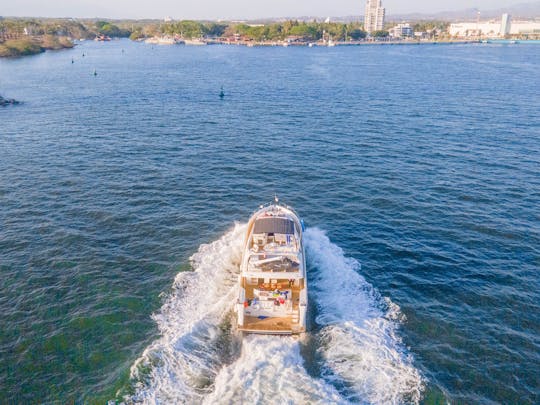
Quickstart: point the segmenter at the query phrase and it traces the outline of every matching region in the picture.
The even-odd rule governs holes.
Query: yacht
[[[149,38],[144,41],[144,42],[149,44],[166,45],[171,45],[182,44],[185,42],[175,37],[167,36],[163,36],[159,37],[155,36],[156,37]]]
[[[103,34],[99,34],[93,39],[96,41],[100,41],[102,42],[107,41],[111,41],[111,38],[108,36]]]
[[[292,208],[279,204],[277,197],[274,203],[262,207],[254,213],[249,221],[245,238],[239,280],[239,292],[237,304],[237,329],[246,333],[273,334],[299,334],[306,331],[306,317],[308,301],[305,256],[302,236],[305,225]]]
[[[207,43],[204,39],[200,38],[196,38],[198,39],[184,39],[184,41],[185,45],[196,46],[202,46],[207,45]]]

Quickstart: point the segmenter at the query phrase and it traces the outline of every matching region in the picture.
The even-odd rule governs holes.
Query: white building
[[[366,4],[364,22],[364,29],[367,33],[371,33],[377,31],[382,30],[384,26],[385,10],[382,6],[381,0],[367,0]]]
[[[456,37],[503,37],[507,35],[540,35],[540,21],[512,21],[510,14],[503,14],[500,21],[495,20],[487,21],[470,22],[454,23],[449,26],[449,35]]]
[[[500,36],[501,26],[501,22],[491,21],[483,21],[481,22],[472,22],[452,23],[449,28],[449,35],[457,37],[480,37],[478,36],[496,37]]]
[[[411,27],[409,23],[401,23],[389,29],[389,33],[391,37],[396,38],[411,37],[414,35],[413,28]]]
[[[509,35],[533,35],[540,36],[540,21],[512,21],[510,26]]]
[[[510,32],[510,18],[511,18],[509,14],[505,13],[506,14],[503,14],[501,19],[500,34],[502,36],[508,35]]]

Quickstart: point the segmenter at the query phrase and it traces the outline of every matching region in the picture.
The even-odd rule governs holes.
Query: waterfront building
[[[411,27],[409,23],[401,23],[389,29],[389,35],[394,38],[398,38],[411,37],[414,35],[413,28]]]
[[[463,38],[472,37],[485,37],[492,38],[503,37],[507,35],[519,36],[526,35],[540,36],[540,21],[512,21],[510,14],[503,14],[500,20],[496,20],[472,22],[463,22],[450,24],[448,31],[451,36]]]
[[[373,32],[382,30],[384,27],[385,10],[382,6],[381,0],[367,0],[366,4],[364,20],[364,29],[367,33],[371,34]]]

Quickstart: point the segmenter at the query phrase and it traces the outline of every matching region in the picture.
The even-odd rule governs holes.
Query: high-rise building
[[[505,13],[506,14],[502,14],[501,23],[500,34],[501,36],[505,36],[509,34],[510,30],[511,18],[509,14]]]
[[[385,10],[382,6],[381,0],[367,0],[365,11],[364,24],[364,28],[366,32],[370,33],[381,30],[383,29],[384,25]]]

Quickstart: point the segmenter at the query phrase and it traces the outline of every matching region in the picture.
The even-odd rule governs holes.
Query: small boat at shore
[[[184,44],[184,41],[178,38],[170,36],[160,36],[162,37],[154,36],[156,37],[146,38],[144,42],[148,44],[163,45],[177,45]]]
[[[185,45],[192,46],[202,46],[207,45],[207,42],[204,40],[199,38],[199,39],[184,39]]]
[[[303,233],[303,223],[295,212],[290,207],[279,204],[277,198],[275,202],[256,211],[248,223],[239,278],[239,294],[237,304],[237,327],[241,332],[264,334],[299,334],[306,331],[308,297],[304,246],[302,237]]]

